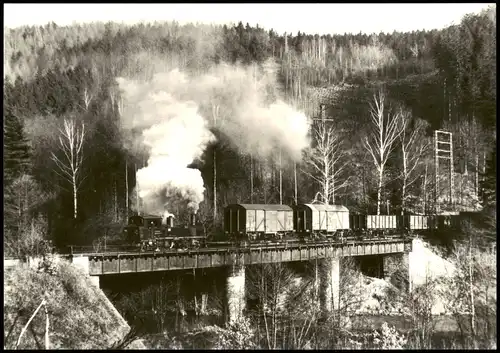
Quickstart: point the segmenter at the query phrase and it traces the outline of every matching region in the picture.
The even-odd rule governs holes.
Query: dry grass
[[[68,262],[60,261],[56,267],[56,273],[52,274],[24,266],[18,267],[5,274],[4,283],[5,290],[4,305],[4,348],[9,349],[14,348],[22,328],[41,301],[46,298],[50,321],[50,349],[100,349],[110,346],[125,335],[129,329],[125,321],[120,319],[109,304],[101,290],[90,284],[90,279]],[[19,345],[19,349],[31,349],[42,348],[45,325],[45,315],[37,315],[34,319]]]

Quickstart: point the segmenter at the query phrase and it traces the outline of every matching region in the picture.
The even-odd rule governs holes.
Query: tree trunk
[[[383,173],[383,168],[380,168],[379,171],[379,176],[377,194],[377,215],[380,215],[380,211],[381,193],[382,189]]]
[[[427,195],[426,191],[427,187],[427,165],[426,163],[425,170],[425,171],[423,183],[423,208],[422,213],[425,214],[426,214],[426,203]]]
[[[322,200],[324,204],[328,204],[329,202],[329,191],[330,193],[329,186],[329,175],[328,171],[329,167],[328,161],[325,157],[324,162],[324,168],[325,178],[323,188],[323,200]]]
[[[128,175],[128,162],[126,159],[125,168],[125,179],[126,195],[125,199],[126,209],[126,216],[128,219],[129,209],[129,194]]]
[[[279,196],[280,204],[282,204],[282,167],[282,152],[280,147],[279,156]]]
[[[136,194],[136,206],[137,214],[140,215],[140,208],[139,191],[139,187],[137,181],[137,164],[134,164],[135,175],[136,187],[135,186]]]
[[[214,221],[216,220],[217,216],[217,177],[216,158],[216,151],[214,148],[213,163],[213,171],[214,175],[213,182],[213,217]]]
[[[266,171],[267,165],[265,161],[264,163],[261,167],[261,169],[263,177],[263,181],[262,185],[263,189],[264,202],[266,205],[267,201],[267,178]]]
[[[479,200],[479,154],[480,153],[476,152],[475,161],[476,166],[475,167],[475,190],[476,196]]]
[[[331,175],[332,173],[332,178],[331,193],[331,197],[332,205],[335,205],[335,179],[334,174],[335,176],[335,170],[333,166],[332,170],[333,168]]]
[[[363,196],[366,209],[366,213],[368,213],[368,207],[367,194],[366,185],[365,174],[365,170],[363,166],[363,176],[362,174],[363,180]]]
[[[251,191],[250,189],[251,195],[251,202],[253,205],[254,201],[254,172],[253,157],[254,156],[250,155],[250,183]]]
[[[298,164],[294,163],[294,197],[295,205],[299,204],[298,203],[298,199],[297,176],[297,168],[296,170],[297,165]]]
[[[404,142],[403,145],[403,181],[402,190],[401,209],[401,215],[403,215],[405,210],[406,186],[407,188],[407,161],[406,154],[404,150]]]
[[[473,289],[474,291],[473,282],[473,268],[472,270],[473,265],[472,250],[472,243],[469,248],[469,269],[470,291],[470,306],[471,304],[470,313],[470,318],[471,332],[473,340],[474,340],[476,335],[475,324],[475,311],[474,298],[474,294]]]
[[[114,210],[114,218],[115,222],[117,222],[119,218],[118,212],[119,208],[118,203],[117,186],[117,182],[115,178],[113,186]]]
[[[77,218],[77,191],[76,176],[77,175],[73,174],[72,178],[73,194],[74,212],[73,216],[76,221]]]

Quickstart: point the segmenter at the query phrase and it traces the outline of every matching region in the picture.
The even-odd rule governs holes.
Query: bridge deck
[[[307,261],[317,259],[333,257],[378,255],[411,251],[412,243],[411,239],[389,239],[385,240],[379,240],[338,243],[326,242],[318,243],[283,245],[285,244],[254,247],[206,248],[185,251],[174,250],[159,252],[116,252],[86,253],[66,255],[64,257],[87,257],[89,261],[89,275],[95,275],[163,271],[227,266],[299,261]]]

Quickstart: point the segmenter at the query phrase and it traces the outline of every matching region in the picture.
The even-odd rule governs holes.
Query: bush
[[[381,332],[374,331],[374,343],[380,346],[380,349],[403,349],[407,342],[406,337],[398,332],[394,327],[390,327],[385,321],[382,327]]]

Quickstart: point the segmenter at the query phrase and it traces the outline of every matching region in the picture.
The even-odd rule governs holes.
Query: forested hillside
[[[196,86],[201,79],[225,77],[226,82],[203,86],[217,87],[218,91],[201,91],[199,110],[209,123],[214,138],[191,166],[200,169],[205,187],[204,201],[200,205],[199,215],[209,230],[220,225],[223,205],[235,202],[257,203],[334,202],[361,212],[425,212],[434,208],[433,130],[442,128],[454,133],[455,199],[462,207],[496,204],[491,177],[497,173],[491,166],[491,156],[496,150],[496,14],[494,8],[477,15],[466,16],[461,23],[439,31],[383,34],[354,34],[313,36],[301,33],[282,35],[240,23],[234,26],[180,25],[176,23],[144,24],[128,26],[111,23],[59,27],[55,24],[4,30],[4,165],[5,189],[4,231],[6,248],[12,254],[20,255],[36,251],[46,239],[60,244],[90,244],[105,234],[110,237],[121,231],[119,226],[137,206],[136,171],[148,165],[148,154],[128,146],[129,132],[124,129],[124,117],[130,105],[122,82],[150,84],[162,74],[176,69]],[[260,158],[252,153],[245,153],[229,129],[232,119],[256,91],[263,101],[271,103],[281,100],[308,117],[310,145],[302,149],[300,158],[290,158],[281,148]],[[397,125],[398,133],[384,155],[376,156],[377,115]],[[291,135],[282,139],[292,146],[294,141]],[[183,209],[170,209],[182,219]]]

